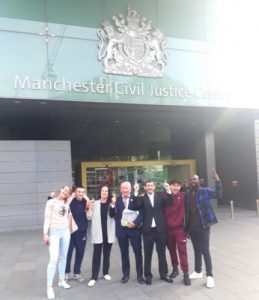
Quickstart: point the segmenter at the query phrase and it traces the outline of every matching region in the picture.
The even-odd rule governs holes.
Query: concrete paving
[[[71,280],[72,289],[66,290],[57,287],[57,280],[54,288],[57,299],[86,300],[135,299],[139,300],[150,299],[154,300],[159,299],[165,300],[169,299],[216,300],[259,300],[259,219],[254,211],[242,210],[236,210],[233,221],[230,217],[229,208],[221,208],[216,210],[220,223],[212,227],[211,238],[211,250],[215,283],[215,289],[207,289],[205,286],[206,278],[192,280],[192,285],[187,287],[182,284],[182,275],[178,276],[172,285],[159,280],[156,251],[154,251],[152,270],[154,277],[152,286],[141,285],[136,281],[135,264],[131,250],[131,280],[126,284],[120,284],[121,270],[120,251],[116,242],[112,249],[110,273],[112,279],[109,283],[100,277],[95,286],[91,288],[86,286],[91,274],[92,247],[88,239],[85,258],[83,262],[82,273],[86,280],[81,283]],[[46,299],[46,268],[48,261],[48,251],[41,241],[41,231],[17,231],[0,233],[0,299],[11,300]],[[190,273],[193,269],[193,249],[189,240],[188,246]],[[171,272],[170,260],[168,255],[168,265]]]

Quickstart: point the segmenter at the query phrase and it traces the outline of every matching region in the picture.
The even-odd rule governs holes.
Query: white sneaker
[[[65,273],[65,281],[68,281],[69,279],[69,273]]]
[[[72,287],[68,284],[67,283],[64,279],[60,280],[59,279],[58,286],[65,288],[63,289],[68,289]]]
[[[52,287],[48,287],[47,290],[47,299],[55,299],[55,296],[54,291]]]
[[[82,274],[74,274],[74,279],[80,282],[84,281],[84,278],[80,275]]]
[[[90,287],[93,287],[95,285],[96,281],[97,280],[91,279],[88,283],[89,288]]]
[[[207,279],[207,283],[206,284],[207,288],[214,288],[215,284],[214,282],[214,278],[212,276],[208,276]]]
[[[194,272],[190,274],[189,278],[192,279],[201,279],[203,276],[202,272],[198,273],[195,271]]]
[[[104,279],[108,281],[110,281],[112,279],[110,275],[109,274],[105,274],[107,275],[104,275]]]

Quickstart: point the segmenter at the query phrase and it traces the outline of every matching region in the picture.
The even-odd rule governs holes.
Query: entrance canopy
[[[142,105],[96,104],[90,103],[52,101],[41,101],[10,99],[1,99],[0,104],[0,139],[11,139],[32,140],[36,139],[49,140],[70,140],[72,144],[72,151],[73,159],[79,162],[93,160],[118,160],[118,155],[123,160],[130,160],[132,155],[142,156],[148,159],[157,159],[158,155],[163,159],[183,159],[194,158],[192,154],[200,149],[197,141],[201,142],[205,132],[211,130],[215,132],[237,127],[250,122],[259,117],[259,112],[251,110],[195,108]]]

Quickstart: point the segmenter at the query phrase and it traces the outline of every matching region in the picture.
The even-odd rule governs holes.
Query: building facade
[[[47,183],[45,191],[41,190],[39,216],[33,225],[40,225],[42,221],[42,209],[47,194],[55,185],[69,183],[86,183],[89,192],[94,193],[102,183],[109,181],[114,188],[118,188],[120,181],[125,179],[142,181],[149,176],[155,176],[158,184],[173,177],[179,177],[185,182],[194,170],[211,185],[211,169],[216,168],[222,178],[225,192],[223,199],[218,199],[218,203],[228,205],[230,200],[234,200],[236,206],[254,209],[258,192],[259,157],[258,150],[258,125],[256,121],[259,117],[258,91],[253,89],[253,79],[246,83],[243,75],[254,63],[247,58],[246,63],[240,63],[241,51],[232,49],[229,40],[237,38],[227,26],[229,17],[226,6],[221,1],[143,0],[105,0],[87,1],[13,0],[0,3],[0,138],[2,142],[11,142],[14,148],[27,141],[32,144],[65,141],[71,146],[71,171],[66,158],[63,180],[58,180],[50,176],[45,177]],[[21,177],[16,173],[26,173],[26,169],[13,170],[1,168],[0,216],[2,224],[10,214],[15,220],[16,210],[5,206],[9,189],[5,186],[15,183],[16,178],[23,178],[19,184],[28,184],[27,176]],[[0,151],[0,163],[5,165],[9,150],[3,147]],[[50,165],[54,157],[46,156],[45,163]],[[30,222],[27,218],[23,225],[29,227]],[[11,207],[18,203],[10,199]],[[239,70],[234,69],[238,60]],[[59,165],[63,160],[56,157]],[[30,197],[36,191],[30,190]],[[91,167],[84,169],[88,162]],[[14,194],[19,195],[18,187]],[[19,228],[19,222],[14,227]]]

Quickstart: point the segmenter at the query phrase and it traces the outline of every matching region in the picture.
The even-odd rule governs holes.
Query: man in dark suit
[[[168,276],[168,268],[166,258],[166,228],[164,212],[164,201],[162,195],[163,194],[155,193],[155,185],[153,181],[149,180],[144,184],[145,194],[142,196],[138,196],[139,188],[139,184],[136,182],[134,186],[134,195],[133,200],[130,204],[130,209],[143,209],[144,216],[143,223],[143,230],[144,252],[144,273],[146,280],[146,285],[151,285],[153,276],[151,272],[151,265],[153,249],[155,242],[158,256],[160,279],[172,284],[173,280]]]
[[[110,208],[110,216],[115,218],[116,224],[116,235],[118,240],[121,253],[122,265],[122,270],[123,276],[121,280],[122,283],[127,283],[129,279],[130,275],[129,245],[129,241],[135,254],[136,267],[137,275],[137,279],[140,284],[144,284],[145,282],[143,275],[143,259],[142,254],[141,233],[141,229],[143,218],[143,211],[141,210],[136,213],[136,219],[132,222],[123,220],[123,212],[128,209],[129,203],[132,202],[131,193],[131,186],[130,182],[122,182],[120,188],[121,196],[117,197],[115,202],[113,199]],[[136,211],[132,212],[134,217],[135,212]]]

